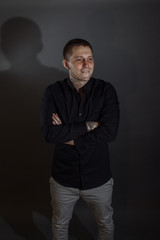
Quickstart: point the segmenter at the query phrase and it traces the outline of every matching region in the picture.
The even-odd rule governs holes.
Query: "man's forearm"
[[[98,122],[94,122],[88,121],[90,122],[86,122],[86,124],[88,132],[94,130],[97,126],[98,128],[99,123]],[[62,122],[57,113],[53,113],[52,116],[52,121],[53,125],[61,125],[62,123]],[[73,146],[74,146],[74,140],[71,140],[65,143],[66,144]]]
[[[88,132],[93,130],[100,125],[99,124],[98,122],[86,122],[86,124]],[[74,140],[72,140],[65,143],[66,144],[73,146],[76,144],[74,144]]]
[[[57,121],[57,117],[52,119],[52,115],[54,112],[54,114],[58,113],[57,110],[55,102],[53,100],[49,90],[47,88],[43,96],[41,109],[40,116],[40,122],[42,133],[45,139],[48,143],[57,144],[63,144],[73,139],[76,139],[83,135],[87,134],[87,129],[86,124],[85,122],[81,122],[73,123],[66,122],[60,121],[62,122]],[[60,120],[64,120],[61,118],[60,116]]]
[[[98,122],[94,122],[90,121],[88,122],[86,122],[86,124],[88,132],[93,130],[98,127],[99,123]]]

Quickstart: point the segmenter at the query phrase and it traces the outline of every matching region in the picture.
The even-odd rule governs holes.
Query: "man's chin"
[[[86,82],[87,82],[91,79],[89,78],[81,78],[81,81]]]
[[[81,80],[84,81],[89,81],[91,77],[92,76],[88,75],[86,76],[82,76]]]

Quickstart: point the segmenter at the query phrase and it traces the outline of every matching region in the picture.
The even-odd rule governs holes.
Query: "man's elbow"
[[[42,134],[44,138],[47,143],[54,143],[54,139],[52,137],[50,133],[47,129],[43,128],[42,129]]]
[[[109,136],[108,134],[109,142],[112,142],[116,140],[117,135],[118,131],[118,127],[115,128],[115,126],[112,130],[112,132],[111,130]]]

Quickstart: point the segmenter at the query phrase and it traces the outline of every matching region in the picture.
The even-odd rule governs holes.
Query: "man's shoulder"
[[[96,78],[92,78],[94,82],[94,84],[98,87],[105,88],[109,88],[114,86],[109,82],[106,81],[102,79]]]
[[[51,85],[47,86],[46,91],[50,92],[55,93],[61,89],[61,87],[65,85],[66,81],[66,79],[62,80],[61,80],[54,82],[56,83],[49,84]]]
[[[118,103],[118,99],[116,91],[113,85],[109,82],[105,81],[101,79],[94,79],[95,83],[96,84],[98,85],[94,88],[96,96],[98,96],[99,100],[101,98],[106,99],[110,101],[111,100],[117,103]]]

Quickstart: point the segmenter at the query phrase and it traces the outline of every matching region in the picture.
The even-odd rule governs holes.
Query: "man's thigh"
[[[51,202],[53,210],[53,218],[55,217],[58,221],[58,219],[64,221],[61,219],[67,218],[71,218],[71,217],[74,207],[76,203],[79,198],[79,190],[77,189],[65,187],[56,182],[51,176],[50,181],[50,186],[51,198]]]
[[[113,210],[111,205],[112,203],[113,182],[113,181],[112,177],[110,180],[103,185],[99,187],[93,189],[81,191],[81,194],[80,194],[84,201],[87,203],[97,221],[101,219],[103,220],[107,218],[109,222],[113,222],[112,221]]]

